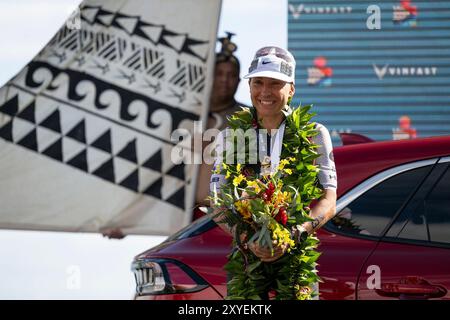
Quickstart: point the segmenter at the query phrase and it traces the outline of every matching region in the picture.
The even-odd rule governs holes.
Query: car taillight
[[[161,267],[158,263],[152,262],[147,262],[146,264],[134,269],[133,271],[135,276],[137,294],[148,294],[159,293],[165,290],[166,284],[164,279],[164,275]]]
[[[134,273],[136,284],[136,291],[138,295],[163,294],[183,293],[199,291],[209,286],[206,282],[190,268],[178,261],[170,259],[143,259],[135,261],[132,265],[132,272]]]

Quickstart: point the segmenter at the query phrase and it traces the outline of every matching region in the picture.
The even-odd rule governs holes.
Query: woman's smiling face
[[[273,78],[261,77],[254,77],[249,80],[250,92],[251,98],[253,105],[256,109],[259,118],[274,118],[278,117],[282,114],[282,110],[287,103],[289,98],[294,95],[295,88],[293,84]]]

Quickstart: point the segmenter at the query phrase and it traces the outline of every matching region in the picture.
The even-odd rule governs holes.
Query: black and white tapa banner
[[[34,59],[0,90],[0,228],[63,231],[97,232],[103,229],[119,227],[127,234],[170,234],[190,221],[194,197],[193,183],[197,179],[194,165],[173,163],[170,153],[175,143],[170,140],[171,133],[177,128],[193,128],[193,122],[206,118],[211,83],[218,21],[221,0],[149,0],[97,1],[89,0],[82,3],[79,9]]]

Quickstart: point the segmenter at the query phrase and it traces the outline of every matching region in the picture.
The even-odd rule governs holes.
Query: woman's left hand
[[[283,256],[286,250],[286,246],[285,245],[279,246],[275,244],[273,246],[273,256],[270,248],[260,246],[256,241],[248,244],[248,248],[259,258],[264,262],[272,262],[278,259]]]

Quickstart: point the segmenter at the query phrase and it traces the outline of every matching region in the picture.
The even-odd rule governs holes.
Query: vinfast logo
[[[351,13],[352,11],[352,7],[348,6],[309,6],[307,7],[302,4],[296,6],[290,3],[288,7],[290,12],[291,12],[294,19],[298,19],[299,18],[301,14],[340,14]]]
[[[417,27],[417,19],[418,11],[417,6],[413,5],[410,0],[401,0],[399,6],[393,6],[393,24],[408,27]]]
[[[400,77],[405,77],[407,76],[412,77],[435,76],[437,73],[437,67],[433,67],[427,66],[423,67],[417,66],[390,66],[386,64],[380,67],[373,63],[373,69],[379,80],[382,80],[385,76]]]
[[[332,79],[333,69],[327,65],[327,60],[324,56],[319,56],[314,59],[313,63],[313,67],[308,68],[308,75],[307,84],[315,86],[330,86],[332,83]]]

